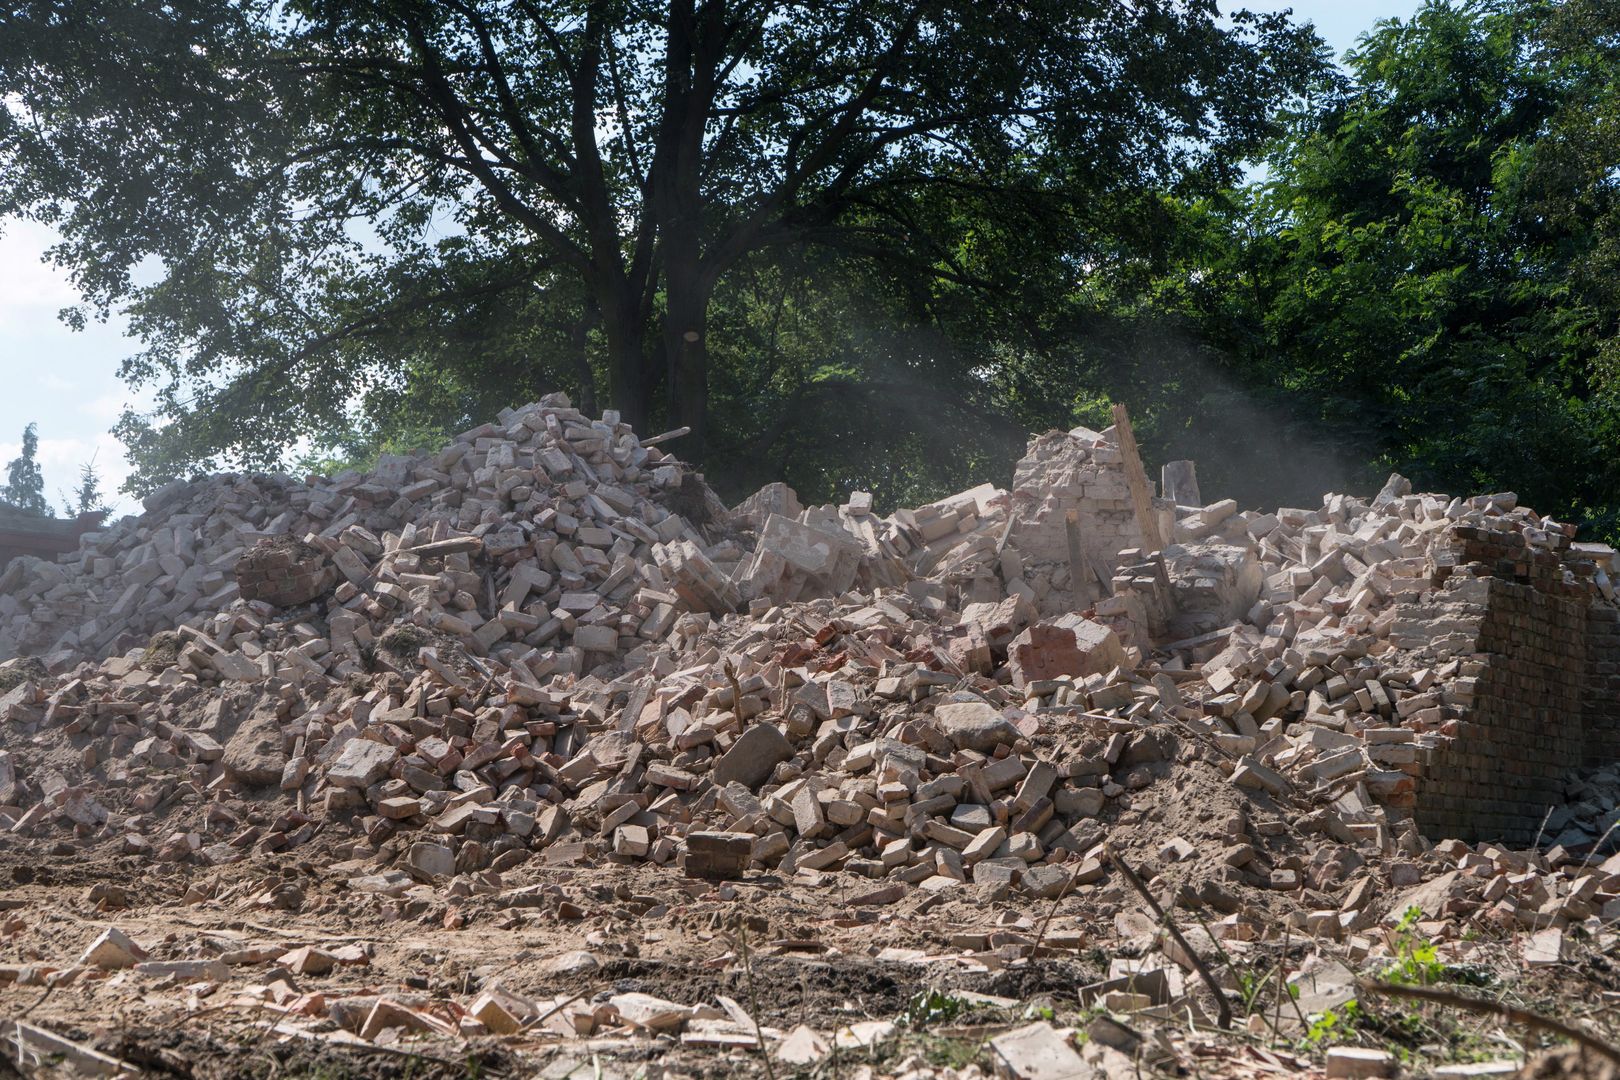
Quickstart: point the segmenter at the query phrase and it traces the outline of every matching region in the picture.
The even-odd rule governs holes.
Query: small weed
[[[909,1000],[899,1019],[901,1024],[911,1029],[922,1029],[935,1024],[952,1022],[970,1007],[968,1002],[937,989],[930,989],[918,993]]]
[[[1437,946],[1433,942],[1414,933],[1415,924],[1422,914],[1421,910],[1414,906],[1405,911],[1396,928],[1394,940],[1396,955],[1394,962],[1378,974],[1385,981],[1406,985],[1428,985],[1445,979],[1446,966],[1439,961]]]
[[[1324,1049],[1354,1036],[1365,1018],[1358,1001],[1352,1000],[1337,1009],[1327,1010],[1311,1023],[1303,1039],[1303,1045],[1310,1050]]]
[[[146,670],[159,673],[177,663],[179,655],[184,643],[179,634],[172,631],[160,631],[149,639],[141,664]]]
[[[400,661],[409,661],[414,660],[419,649],[430,642],[429,635],[419,627],[405,622],[389,628],[379,638],[377,643],[380,648]]]
[[[1482,987],[1492,985],[1496,980],[1487,970],[1471,965],[1447,964],[1439,960],[1437,944],[1415,932],[1416,923],[1422,918],[1422,910],[1414,906],[1407,909],[1395,928],[1392,942],[1396,951],[1395,960],[1375,974],[1380,980],[1401,985],[1429,985],[1446,982]]]
[[[5,666],[0,668],[0,693],[5,693],[28,681],[43,682],[49,679],[49,673],[44,663],[36,657],[25,656],[9,662]]]
[[[1278,972],[1278,968],[1275,966],[1265,971],[1250,967],[1234,968],[1234,974],[1238,983],[1239,998],[1244,1016],[1252,1015],[1258,1006],[1264,1008],[1261,998],[1264,991]]]

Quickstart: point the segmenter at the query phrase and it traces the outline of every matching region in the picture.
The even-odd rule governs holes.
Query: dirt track
[[[864,1020],[893,1020],[924,987],[1016,997],[1023,1008],[1072,999],[1073,988],[1100,977],[1096,960],[1079,949],[1013,970],[987,970],[981,962],[919,965],[873,959],[884,948],[953,956],[952,931],[984,924],[982,904],[973,894],[889,909],[838,911],[851,883],[832,876],[826,889],[791,888],[769,878],[720,886],[688,881],[666,870],[631,866],[587,870],[527,868],[502,876],[503,894],[448,902],[357,896],[347,890],[343,866],[241,864],[225,872],[143,867],[134,860],[88,860],[67,852],[39,857],[31,849],[12,847],[0,867],[6,877],[3,958],[16,981],[0,988],[0,1013],[85,1042],[155,1072],[189,1076],[396,1075],[408,1064],[412,1075],[527,1074],[536,1066],[594,1058],[635,1071],[656,1051],[659,1069],[725,1075],[757,1065],[757,1059],[610,1035],[584,1040],[553,1036],[433,1041],[404,1055],[398,1048],[342,1045],[285,1036],[279,1046],[263,1029],[275,1018],[242,998],[242,989],[283,978],[297,990],[327,996],[394,994],[442,1010],[492,984],[527,997],[636,991],[679,1002],[711,1002],[720,994],[744,1003],[766,1027],[834,1029]],[[290,976],[271,962],[233,965],[226,986],[89,971],[46,987],[24,969],[68,969],[85,946],[110,925],[122,930],[161,960],[280,953],[304,946],[362,945],[370,962],[337,968],[325,976]],[[127,889],[129,908],[98,912],[85,896],[99,882]],[[297,912],[263,905],[277,883],[297,885],[304,899]],[[597,964],[586,972],[556,973],[557,958],[587,952]],[[753,957],[747,967],[739,962],[733,928],[745,916]],[[1061,942],[1075,940],[1076,918],[1059,914],[1047,932]],[[1011,1027],[1016,1014],[986,1006],[975,1019]],[[185,893],[211,885],[222,899],[186,904]],[[1026,932],[1046,911],[1035,908],[1009,928]]]

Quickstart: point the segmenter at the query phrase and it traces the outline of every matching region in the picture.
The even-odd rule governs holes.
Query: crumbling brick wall
[[[1587,608],[1586,637],[1586,668],[1582,691],[1581,717],[1585,736],[1585,764],[1594,766],[1620,762],[1620,607],[1595,599]]]
[[[1550,596],[1527,584],[1492,579],[1476,646],[1484,661],[1466,711],[1454,741],[1428,752],[1414,810],[1420,828],[1428,835],[1531,843],[1549,808],[1563,801],[1563,783],[1569,771],[1583,764],[1586,751],[1582,720],[1583,680],[1586,664],[1587,604],[1576,598]]]
[[[1546,548],[1531,547],[1518,533],[1460,526],[1435,570],[1437,584],[1460,572],[1446,593],[1483,602],[1451,606],[1450,618],[1466,627],[1472,619],[1480,668],[1468,699],[1453,702],[1463,708],[1455,738],[1424,753],[1415,809],[1417,823],[1428,835],[1533,843],[1549,808],[1564,802],[1564,780],[1573,769],[1620,759],[1620,612],[1598,594],[1584,568],[1570,556],[1568,536],[1551,535]]]
[[[1074,433],[1052,432],[1035,439],[1015,469],[1013,495],[1017,509],[1009,545],[1022,554],[1026,563],[1068,566],[1069,548],[1066,518],[1070,511],[1077,512],[1081,550],[1095,577],[1086,586],[1110,579],[1122,550],[1143,547],[1144,540],[1133,511],[1121,452],[1115,444],[1094,433],[1079,429]]]

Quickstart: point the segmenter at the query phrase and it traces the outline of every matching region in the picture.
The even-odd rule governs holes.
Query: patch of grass
[[[414,661],[419,650],[430,642],[430,637],[428,632],[417,626],[407,623],[401,623],[389,628],[378,638],[377,647],[402,662]]]
[[[976,1062],[983,1063],[986,1037],[976,1033],[971,1034],[954,1032],[902,1029],[891,1037],[872,1046],[853,1050],[847,1048],[835,1050],[832,1056],[822,1062],[820,1075],[838,1077],[849,1075],[842,1066],[859,1062],[868,1065],[880,1073],[891,1072],[901,1063],[909,1059],[922,1062],[931,1067],[961,1069]]]
[[[146,670],[157,673],[176,665],[182,646],[182,640],[179,634],[173,631],[160,631],[152,636],[147,645],[141,664]]]
[[[936,1068],[949,1068],[961,1070],[981,1059],[985,1044],[982,1039],[922,1033],[907,1041],[912,1044],[910,1048],[929,1065]]]
[[[6,693],[27,681],[42,682],[49,678],[49,673],[44,663],[39,658],[31,656],[23,656],[7,662],[5,666],[0,668],[0,694]]]

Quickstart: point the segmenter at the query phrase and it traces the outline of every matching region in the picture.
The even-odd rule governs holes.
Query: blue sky
[[[0,467],[19,453],[21,430],[30,422],[38,422],[41,460],[48,495],[57,503],[76,480],[80,464],[93,460],[108,492],[114,492],[129,472],[120,443],[107,432],[126,404],[143,405],[117,377],[118,361],[137,350],[137,343],[124,337],[121,321],[92,325],[82,332],[71,331],[57,319],[57,312],[78,298],[68,277],[40,260],[54,237],[50,230],[30,222],[0,222],[0,373],[5,376],[0,403]],[[1289,9],[1312,22],[1337,53],[1346,50],[1378,19],[1410,16],[1419,0],[1359,3],[1306,0],[1292,3],[1253,1],[1236,5],[1266,11]],[[115,501],[120,512],[137,510],[134,500],[122,496]]]

